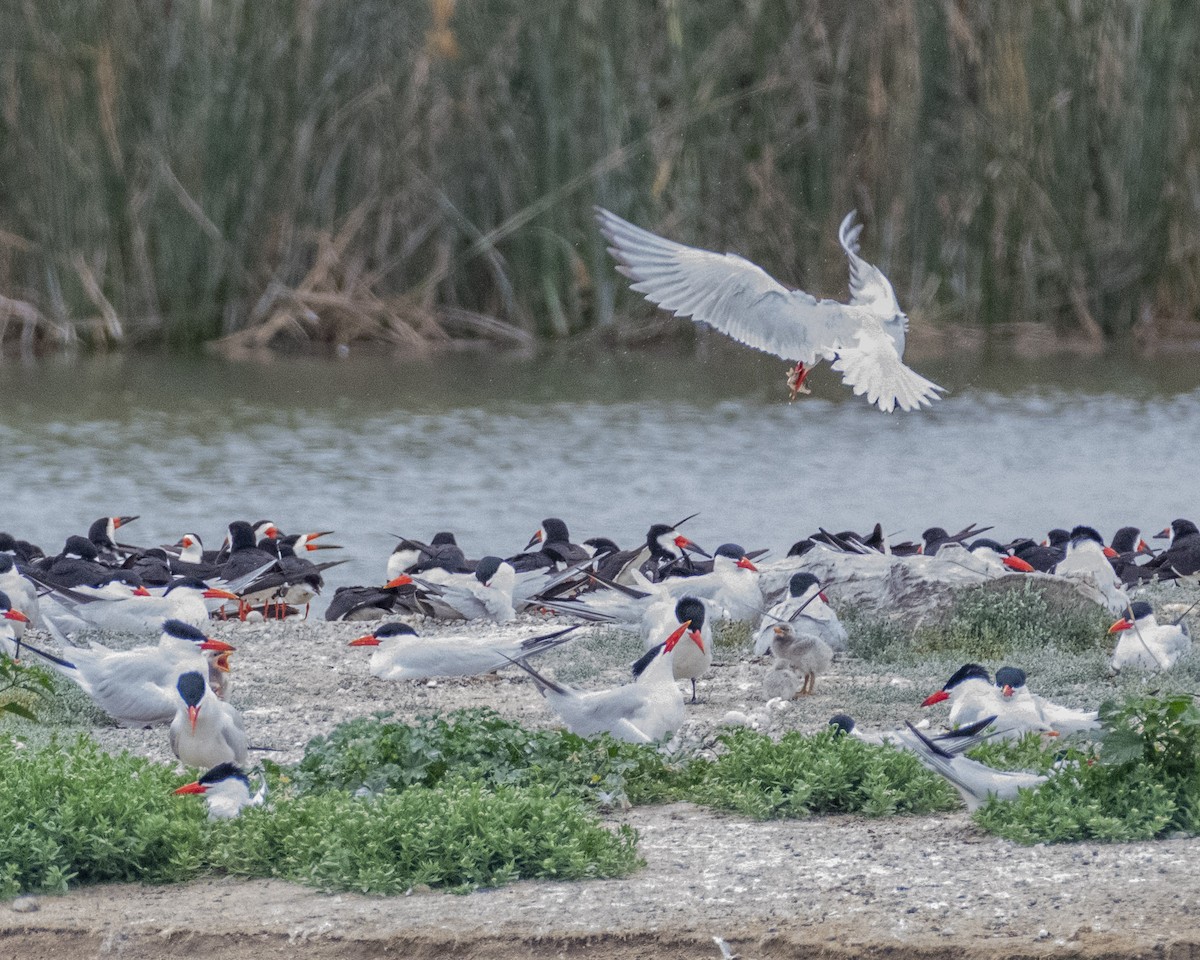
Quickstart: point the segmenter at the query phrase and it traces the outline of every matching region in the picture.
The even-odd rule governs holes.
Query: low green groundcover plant
[[[212,868],[246,876],[281,876],[326,888],[392,894],[419,882],[461,889],[525,878],[621,877],[637,867],[636,834],[628,828],[608,831],[575,798],[538,787],[496,787],[462,784],[358,798],[343,790],[295,797],[280,789],[268,808],[250,809],[235,821],[208,823],[203,802],[172,795],[181,778],[168,767],[128,755],[110,756],[91,741],[82,738],[66,746],[53,742],[37,751],[0,740],[0,898],[24,891],[64,891],[70,882],[132,881],[163,882],[185,880]]]
[[[528,731],[490,711],[473,710],[403,725],[375,717],[355,720],[312,742],[298,766],[272,769],[270,802],[230,822],[208,823],[203,802],[172,795],[181,778],[169,767],[125,754],[113,757],[85,738],[35,749],[0,740],[0,898],[24,891],[61,891],[73,882],[185,880],[212,869],[236,875],[281,877],[326,888],[392,894],[419,883],[465,890],[525,878],[565,879],[624,876],[638,867],[635,830],[602,827],[593,810],[600,804],[684,800],[764,818],[853,812],[871,816],[951,810],[958,804],[951,788],[909,754],[828,732],[811,736],[789,733],[777,741],[745,729],[722,733],[716,758],[673,761],[651,746],[583,739],[561,731]],[[983,828],[1020,842],[1144,839],[1200,830],[1200,712],[1190,696],[1137,698],[1103,707],[1106,733],[1097,756],[1074,749],[1048,783],[1009,802],[989,802],[975,814]],[[1032,736],[1015,744],[986,744],[974,754],[991,765],[1049,770],[1056,758]]]
[[[530,731],[488,709],[468,709],[443,717],[421,718],[409,724],[386,721],[386,714],[352,720],[309,742],[304,757],[288,774],[299,793],[335,789],[374,793],[418,786],[433,787],[446,783],[482,783],[494,786],[536,785],[588,801],[646,803],[672,799],[681,771],[664,760],[658,750],[606,738],[585,739],[561,730]]]
[[[1022,843],[1078,841],[1082,840],[1121,841],[1147,840],[1179,833],[1200,833],[1200,710],[1190,694],[1161,697],[1143,696],[1101,706],[1101,717],[1105,729],[1098,755],[1071,750],[1060,761],[1061,769],[1036,791],[1023,792],[1015,801],[990,801],[976,813],[977,822],[989,831]]]
[[[943,779],[923,768],[912,754],[864,743],[831,730],[810,736],[790,732],[777,741],[745,729],[722,734],[725,749],[715,761],[703,763],[694,773],[688,789],[689,799],[761,819],[809,816],[813,814],[858,813],[872,816],[943,811],[957,807],[956,795]]]
[[[1022,588],[1002,590],[979,587],[960,591],[946,620],[921,626],[914,632],[894,622],[851,609],[844,616],[852,653],[865,659],[884,663],[907,662],[935,653],[955,653],[967,660],[984,661],[1023,651],[1040,651],[1051,647],[1062,651],[1085,652],[1104,644],[1108,623],[1098,609],[1054,602],[1033,585],[1025,584]]]

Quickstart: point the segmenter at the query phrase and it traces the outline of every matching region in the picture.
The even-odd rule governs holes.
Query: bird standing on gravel
[[[787,376],[792,395],[809,392],[803,383],[815,364],[828,359],[850,387],[884,412],[916,409],[937,399],[942,388],[911,370],[901,362],[909,319],[900,308],[892,287],[882,272],[859,256],[858,239],[861,229],[852,210],[842,221],[837,235],[850,264],[850,303],[817,299],[804,291],[787,289],[754,263],[730,253],[720,254],[675,243],[634,225],[597,206],[596,217],[621,273],[633,281],[632,289],[667,311],[707,324],[738,341],[797,363]]]
[[[772,630],[774,636],[771,642],[771,652],[778,670],[789,669],[803,681],[795,695],[807,696],[813,692],[816,677],[827,672],[833,662],[833,650],[821,637],[810,633],[802,634],[795,631],[791,623],[779,623]]]
[[[662,635],[675,630],[684,623],[688,623],[687,636],[688,642],[682,642],[676,646],[672,656],[672,667],[674,680],[691,680],[692,692],[691,703],[697,703],[697,679],[711,667],[713,657],[711,628],[709,624],[704,603],[696,597],[687,596],[676,602],[669,618],[662,618],[653,627],[654,635]],[[651,646],[644,655],[633,664],[632,671],[636,678],[660,655],[665,641]]]
[[[171,749],[184,765],[208,769],[228,762],[244,766],[248,757],[248,745],[240,712],[217,698],[210,689],[206,677],[197,671],[187,671],[178,677],[176,683],[176,707],[169,733]]]
[[[797,636],[813,636],[822,640],[835,652],[846,650],[848,642],[847,632],[832,609],[817,577],[808,572],[796,572],[789,579],[788,596],[770,608],[760,622],[755,637],[754,655],[761,656],[768,652],[776,635],[772,628],[782,622],[789,623]]]

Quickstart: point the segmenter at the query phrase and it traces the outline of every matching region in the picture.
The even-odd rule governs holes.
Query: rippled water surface
[[[546,515],[566,518],[575,540],[606,534],[626,545],[640,539],[650,523],[700,511],[688,534],[709,548],[730,539],[783,554],[791,542],[817,528],[869,527],[878,519],[889,533],[915,538],[928,525],[994,524],[1004,537],[1089,521],[1106,535],[1127,522],[1155,532],[1175,517],[1200,515],[1200,363],[1093,359],[1030,365],[980,361],[916,365],[952,390],[946,400],[919,414],[885,416],[850,396],[827,371],[816,375],[817,395],[789,405],[783,388],[784,364],[741,350],[718,348],[702,358],[646,355],[557,356],[540,360],[462,356],[424,364],[365,359],[228,364],[205,360],[111,358],[0,367],[1,527],[56,551],[64,538],[105,514],[142,514],[125,539],[140,544],[172,542],[188,530],[216,546],[229,519],[271,518],[286,530],[335,529],[349,563],[330,574],[331,583],[378,582],[395,533],[425,538],[442,529],[454,530],[468,555],[517,552]]]

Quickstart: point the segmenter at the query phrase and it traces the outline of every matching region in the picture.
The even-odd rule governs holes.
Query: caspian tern
[[[1004,709],[999,689],[993,685],[990,673],[982,665],[970,663],[962,666],[951,676],[942,689],[932,694],[923,701],[922,708],[949,700],[951,706],[948,723],[951,728],[973,724],[987,716],[1000,716]]]
[[[776,636],[772,628],[782,622],[790,623],[796,636],[810,636],[818,638],[836,652],[847,650],[848,637],[835,612],[830,607],[817,577],[807,572],[801,571],[791,575],[788,584],[788,596],[770,608],[760,622],[755,637],[754,655],[763,656],[769,651]]]
[[[695,597],[685,596],[672,606],[668,615],[659,604],[651,611],[653,621],[649,626],[650,645],[646,653],[633,664],[632,670],[635,677],[640,676],[660,654],[665,641],[654,643],[652,638],[672,634],[683,623],[689,623],[686,641],[681,640],[676,646],[672,655],[672,667],[674,680],[691,680],[692,692],[691,703],[697,703],[697,679],[711,668],[713,656],[711,629],[704,602]]]
[[[777,623],[772,629],[774,636],[771,645],[771,652],[776,664],[781,664],[803,680],[797,695],[810,695],[813,691],[816,677],[828,671],[833,659],[833,650],[820,636],[812,633],[797,633],[792,623]]]
[[[538,635],[501,645],[470,635],[420,637],[407,623],[391,622],[382,625],[370,634],[351,641],[349,645],[357,647],[372,646],[379,648],[372,655],[369,665],[370,674],[382,680],[412,680],[449,676],[473,676],[493,672],[510,664],[513,659],[538,654],[573,639],[569,634],[578,629],[576,625],[548,634]]]
[[[969,811],[974,811],[991,797],[1008,800],[1016,798],[1020,790],[1036,788],[1047,781],[1048,776],[1025,771],[1001,771],[952,752],[931,740],[909,722],[908,728],[915,737],[911,748],[923,765],[946,778],[962,796]]]
[[[0,652],[12,659],[20,659],[20,641],[24,634],[29,618],[21,610],[13,608],[7,593],[0,592]]]
[[[204,795],[209,820],[224,820],[236,818],[247,807],[263,806],[266,796],[266,780],[263,776],[259,788],[252,796],[248,777],[242,769],[233,763],[222,763],[205,772],[198,780],[180,787],[173,792],[178,795]]]
[[[11,602],[28,617],[28,622],[35,627],[40,626],[41,621],[37,587],[33,582],[22,574],[13,555],[6,553],[0,553],[0,591],[8,595]]]
[[[1000,691],[1002,708],[999,715],[1008,736],[1016,738],[1027,732],[1047,733],[1070,732],[1058,730],[1043,714],[1041,707],[1026,685],[1026,674],[1022,669],[1011,666],[1004,666],[997,670],[995,677],[995,686]],[[1096,715],[1092,713],[1090,717],[1094,720]]]
[[[1100,534],[1091,527],[1079,526],[1072,529],[1064,557],[1054,568],[1055,575],[1070,578],[1081,579],[1095,585],[1103,596],[1110,612],[1116,614],[1128,608],[1130,601],[1109,559],[1110,548],[1106,547]]]
[[[605,732],[623,741],[645,743],[657,741],[673,734],[684,722],[684,701],[674,678],[671,660],[676,646],[691,626],[685,621],[666,640],[662,648],[634,682],[610,689],[584,692],[552,680],[539,673],[521,658],[511,661],[531,676],[550,706],[571,732],[583,737],[592,737]]]
[[[175,709],[169,732],[171,749],[184,765],[207,769],[229,762],[243,766],[248,758],[248,745],[240,713],[230,705],[217,698],[210,688],[205,674],[197,671],[188,671],[178,675],[175,686]]]
[[[71,663],[71,667],[54,666],[79,685],[98,705],[123,726],[140,726],[168,722],[175,716],[177,696],[175,685],[181,673],[191,671],[207,674],[209,667],[203,656],[204,651],[232,652],[235,648],[225,642],[209,638],[193,626],[174,620],[164,622],[159,643],[151,647],[140,647],[125,651],[113,651],[95,642],[88,648],[66,646],[63,654]]]
[[[914,750],[919,740],[908,727],[882,731],[862,731],[851,716],[844,714],[835,714],[827,724],[836,731],[873,745],[890,745],[898,748]],[[984,718],[975,724],[930,737],[942,749],[953,754],[963,753],[990,738],[984,731],[998,719],[993,716]]]
[[[1131,604],[1130,613],[1113,624],[1107,632],[1121,634],[1109,665],[1113,670],[1132,669],[1163,671],[1171,669],[1179,659],[1191,649],[1192,643],[1187,626],[1181,621],[1175,624],[1159,624],[1150,604],[1144,601],[1138,601]]]
[[[421,575],[412,575],[416,582],[430,586],[433,592],[426,598],[437,616],[467,619],[489,619],[499,623],[507,622],[515,617],[513,591],[517,581],[517,575],[511,564],[495,556],[485,556],[478,561],[473,572],[451,573],[440,569],[430,570]]]
[[[621,273],[633,281],[632,289],[667,311],[710,325],[738,341],[797,363],[787,380],[793,394],[807,391],[803,383],[813,365],[827,359],[849,387],[883,411],[912,410],[931,403],[943,389],[905,366],[902,362],[908,319],[899,306],[893,288],[882,272],[859,256],[858,239],[861,229],[852,210],[842,221],[838,238],[850,264],[850,303],[820,300],[801,290],[789,290],[756,265],[734,254],[720,254],[675,243],[634,225],[597,206],[596,217]]]
[[[692,577],[671,577],[656,584],[677,599],[687,596],[694,596],[709,601],[722,618],[734,620],[750,620],[758,616],[762,608],[762,595],[757,568],[740,545],[729,543],[719,546],[713,555],[713,572]]]
[[[84,621],[89,627],[106,631],[150,634],[161,631],[164,620],[178,620],[199,628],[208,621],[211,612],[230,600],[237,602],[239,596],[227,590],[210,587],[201,580],[181,579],[170,583],[159,597],[145,590],[110,599],[99,598],[89,602],[77,602],[63,592],[52,592],[50,596],[60,605],[66,608],[72,617]],[[51,611],[47,613],[53,619],[57,619]]]

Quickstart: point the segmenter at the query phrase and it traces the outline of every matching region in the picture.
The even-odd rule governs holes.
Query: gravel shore
[[[133,958],[184,952],[218,958],[277,956],[471,956],[721,957],[711,937],[720,935],[743,958],[797,956],[1196,956],[1200,948],[1200,888],[1194,879],[1200,838],[1124,845],[1073,845],[1025,848],[981,834],[964,814],[914,818],[827,818],[759,823],[684,805],[625,810],[611,819],[637,827],[646,867],[629,879],[580,883],[528,883],[462,896],[422,890],[401,898],[330,896],[279,882],[210,879],[171,888],[101,887],[40,899],[40,910],[27,914],[0,910],[0,957],[73,959],[114,952]],[[232,702],[242,711],[252,743],[273,748],[278,762],[299,760],[306,741],[348,719],[381,710],[401,719],[483,705],[531,727],[556,726],[556,719],[524,676],[510,670],[498,677],[386,683],[368,675],[369,651],[346,646],[370,625],[311,622],[213,624],[211,633],[236,645]],[[722,647],[674,747],[706,749],[733,712],[767,733],[819,729],[834,712],[849,711],[869,728],[922,719],[920,703],[958,663],[934,657],[914,665],[879,667],[848,657],[818,681],[815,695],[789,703],[764,703],[761,684],[769,665]],[[641,641],[630,634],[587,628],[583,637],[543,657],[540,666],[554,676],[584,686],[623,682]],[[1107,678],[1102,653],[1041,659],[1029,666],[1031,688],[1081,706],[1150,682],[1135,677]],[[172,762],[165,729],[129,730],[112,727],[79,695],[51,710],[55,728],[79,726],[110,748]],[[529,617],[505,626],[417,623],[420,632],[511,638],[557,624]],[[1184,673],[1195,674],[1194,654]]]

